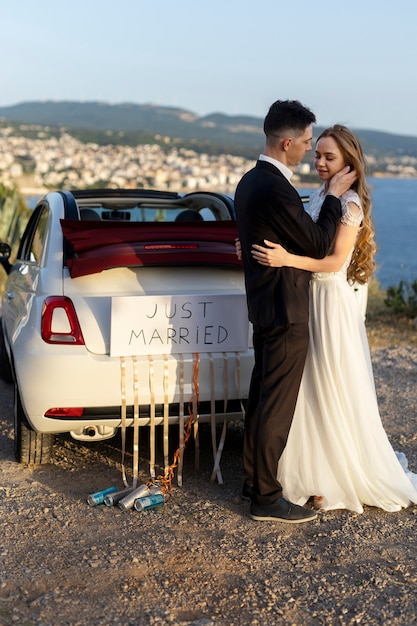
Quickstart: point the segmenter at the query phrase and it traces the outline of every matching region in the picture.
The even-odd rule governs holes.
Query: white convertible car
[[[187,419],[189,400],[193,401],[195,421],[225,421],[242,417],[242,402],[247,396],[253,362],[242,269],[236,257],[234,243],[237,232],[232,200],[228,196],[206,192],[185,194],[140,190],[53,191],[40,200],[31,214],[14,260],[7,242],[0,243],[0,260],[8,275],[2,298],[0,348],[0,374],[15,384],[15,451],[17,460],[28,465],[50,462],[55,433],[70,433],[75,440],[101,440],[114,436],[119,428],[148,425],[168,427]]]

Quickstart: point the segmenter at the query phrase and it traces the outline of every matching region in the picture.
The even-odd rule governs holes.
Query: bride
[[[366,284],[375,268],[373,257],[375,252],[374,233],[371,216],[371,199],[365,176],[365,161],[359,141],[349,129],[341,125],[336,125],[322,132],[316,143],[314,165],[323,184],[311,197],[308,211],[314,219],[318,217],[329,180],[337,172],[349,164],[357,173],[357,178],[351,189],[342,196],[342,217],[332,252],[322,260],[290,254],[278,244],[265,240],[265,246],[253,245],[253,257],[266,266],[287,266],[313,271],[310,289],[309,349],[295,412],[287,444],[278,466],[278,476],[288,500],[301,505],[314,495],[316,505],[326,510],[345,508],[362,514],[364,505],[374,506],[387,511],[397,511],[417,501],[417,476],[403,468],[387,437],[379,414],[369,349],[363,315],[350,283]]]

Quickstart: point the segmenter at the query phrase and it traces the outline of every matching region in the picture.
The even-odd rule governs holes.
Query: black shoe
[[[254,488],[246,479],[243,485],[241,496],[242,500],[251,501],[254,499],[254,494],[255,496],[254,489]]]
[[[317,513],[310,509],[297,505],[291,503],[282,497],[271,505],[260,505],[252,501],[250,509],[250,514],[251,518],[257,521],[274,521],[288,523],[301,523],[311,521],[317,518]]]

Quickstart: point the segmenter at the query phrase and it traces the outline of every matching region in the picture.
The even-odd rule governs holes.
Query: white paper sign
[[[110,356],[130,356],[135,355],[243,351],[248,350],[248,340],[249,326],[245,294],[222,294],[208,295],[168,295],[117,297],[112,297],[111,322],[111,335]]]

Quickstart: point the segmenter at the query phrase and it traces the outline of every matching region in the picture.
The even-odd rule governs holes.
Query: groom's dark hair
[[[316,117],[309,109],[296,100],[278,100],[271,105],[264,121],[264,132],[267,137],[271,135],[282,135],[288,131],[293,131],[300,135],[304,133],[305,129],[312,124],[316,123]]]

